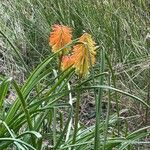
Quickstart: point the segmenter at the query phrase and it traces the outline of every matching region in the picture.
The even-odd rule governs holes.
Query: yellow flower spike
[[[85,33],[79,38],[79,42],[81,42],[81,45],[80,43],[74,46],[73,49],[73,55],[72,55],[74,62],[74,66],[78,75],[81,77],[82,77],[86,76],[89,72],[89,70],[90,66],[94,64],[95,62],[96,48],[95,44],[96,44],[91,37],[91,35],[87,33]]]
[[[62,57],[61,68],[63,70],[65,70],[72,66],[74,63],[73,57],[71,56],[64,56]]]
[[[71,42],[72,34],[71,35],[72,31],[71,28],[68,27],[63,25],[53,25],[52,29],[52,33],[51,31],[49,39],[49,44],[52,48],[52,52],[56,52],[67,44]],[[64,51],[66,51],[69,49],[65,48]]]

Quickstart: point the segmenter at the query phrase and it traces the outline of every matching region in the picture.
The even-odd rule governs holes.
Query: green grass
[[[149,25],[150,21],[149,12],[149,0],[120,0],[116,1],[110,0],[37,0],[15,0],[13,1],[3,1],[0,5],[1,14],[0,23],[0,32],[1,36],[0,51],[0,150],[11,149],[19,149],[23,150],[30,149],[42,150],[51,149],[65,149],[86,150],[90,149],[99,150],[109,150],[113,149],[120,150],[126,150],[141,149],[148,150],[150,147],[149,137],[150,133],[150,122],[149,118],[150,112],[150,49]],[[63,72],[58,72],[57,67],[58,63],[57,54],[52,54],[48,41],[49,36],[52,24],[63,24],[69,26],[73,29],[73,35],[75,39],[82,35],[84,31],[92,35],[98,46],[96,58],[96,63],[87,78],[78,81],[77,76],[71,68]],[[78,108],[84,109],[82,105],[87,99],[82,96],[88,94],[94,104],[95,116],[94,114],[92,125],[88,126],[81,119],[82,117]],[[7,94],[9,90],[15,95],[15,101],[10,102],[10,98]],[[70,45],[74,45],[75,41]],[[105,104],[106,110],[103,107]]]

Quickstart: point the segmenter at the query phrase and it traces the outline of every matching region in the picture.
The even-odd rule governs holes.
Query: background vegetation
[[[148,150],[150,147],[150,120],[149,116],[150,102],[150,43],[149,22],[150,24],[149,8],[150,4],[148,0],[49,0],[11,0],[7,1],[1,1],[0,8],[1,12],[0,25],[1,40],[0,45],[0,145],[0,149],[20,149],[24,150],[29,149],[74,149],[79,150],[98,149],[109,150],[113,149],[120,150],[133,150],[131,149]],[[82,35],[85,31],[92,35],[98,45],[96,63],[88,77],[79,82],[78,78],[74,72],[69,70],[62,72],[57,72],[57,54],[52,54],[48,41],[50,31],[53,24],[63,24],[72,27],[75,39]],[[77,101],[80,101],[78,130],[74,130],[74,118],[77,118],[76,111]]]

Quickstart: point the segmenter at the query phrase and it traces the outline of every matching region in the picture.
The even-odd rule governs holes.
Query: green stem
[[[107,133],[108,129],[109,120],[110,112],[111,98],[111,93],[109,89],[108,94],[108,101],[107,112],[105,124],[104,135],[104,139],[103,150],[105,150],[105,147],[107,139],[107,135],[108,131]],[[110,75],[108,81],[110,87]]]
[[[62,59],[64,55],[63,49],[60,55],[59,53],[60,57],[59,55],[59,63],[58,70],[60,73],[61,67]]]
[[[53,114],[54,114],[54,117],[53,117],[53,144],[55,148],[55,145],[56,145],[56,114],[57,114],[57,111],[54,105]],[[54,73],[55,79],[58,75],[57,75],[57,71],[56,70],[53,70]],[[58,79],[55,81],[58,82]],[[58,104],[56,103],[56,104]],[[60,66],[59,66],[60,67]],[[60,68],[59,69],[60,69]],[[60,70],[59,70],[60,71]]]
[[[100,119],[101,113],[102,101],[102,97],[103,89],[101,88],[99,88],[98,93],[98,98],[96,100],[96,118],[95,133],[95,137],[94,146],[94,150],[99,150],[100,146],[100,139],[99,141],[100,137],[99,129]],[[101,73],[104,72],[105,57],[105,53],[104,49],[102,49],[101,54],[101,66],[100,71]],[[98,84],[103,85],[104,80],[104,76],[100,76],[100,83]]]
[[[76,104],[75,117],[75,123],[73,137],[72,144],[75,144],[76,140],[76,139],[78,128],[79,114],[80,98],[80,89],[77,89],[77,99]],[[70,149],[73,150],[73,147]]]
[[[107,54],[105,56],[110,70],[111,72],[113,85],[115,89],[116,87],[116,77],[113,69],[110,61]],[[119,105],[118,96],[117,92],[114,93],[115,95],[116,108],[117,114],[117,119],[118,117],[117,125],[118,137],[119,135],[120,130],[119,121],[119,113],[120,109],[119,111]]]

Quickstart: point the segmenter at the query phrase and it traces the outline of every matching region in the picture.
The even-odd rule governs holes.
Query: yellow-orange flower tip
[[[62,57],[61,68],[63,70],[65,70],[72,66],[73,66],[74,62],[73,57],[71,56],[64,56]]]
[[[51,31],[49,39],[49,44],[52,48],[52,52],[56,52],[67,44],[71,42],[72,40],[71,41],[72,37],[72,32],[71,28],[67,27],[69,26],[59,25],[55,25],[57,24],[53,25],[52,29],[52,33]],[[66,48],[63,50],[67,51],[68,49]]]
[[[74,62],[74,66],[78,75],[81,77],[85,77],[89,72],[89,69],[92,64],[93,66],[95,62],[96,48],[95,44],[96,44],[93,40],[90,34],[86,33],[84,33],[79,39],[79,43],[82,42],[80,43],[82,44],[78,44],[73,47],[73,55],[72,55]]]

